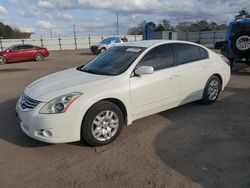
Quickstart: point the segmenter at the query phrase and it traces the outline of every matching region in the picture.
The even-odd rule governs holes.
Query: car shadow
[[[17,72],[28,71],[31,69],[19,68],[7,68],[5,69],[0,69],[0,73],[3,72],[8,72],[6,73],[13,72]]]
[[[88,51],[84,52],[83,52],[76,54],[79,55],[89,55],[94,56],[92,52]]]
[[[212,105],[203,106],[197,103],[193,103],[160,113],[161,116],[168,119],[171,123],[164,127],[155,138],[153,145],[156,153],[165,164],[205,188],[223,187],[227,188],[234,187],[250,187],[250,125],[250,100],[249,96],[250,92],[250,88],[243,89],[226,87],[227,97],[224,93],[223,98]]]
[[[250,70],[248,68],[249,66],[244,63],[237,63],[232,69],[231,73],[233,74],[231,75],[249,76],[250,76]]]
[[[23,133],[20,128],[18,118],[16,117],[15,110],[16,103],[18,99],[13,99],[8,101],[7,101],[0,104],[0,117],[1,121],[0,132],[0,139],[1,139],[16,145],[26,147],[36,147],[47,146],[50,144],[46,144],[35,140],[30,138]]]
[[[29,137],[30,136],[25,135],[21,129],[19,125],[19,120],[15,113],[15,109],[16,103],[18,99],[17,98],[1,103],[0,106],[0,121],[1,119],[0,128],[0,139],[4,140],[15,145],[23,147],[37,147],[52,146],[57,144],[50,144],[41,142]],[[87,143],[86,143],[82,141],[78,141],[80,142],[69,143],[70,145],[81,146],[88,146]]]

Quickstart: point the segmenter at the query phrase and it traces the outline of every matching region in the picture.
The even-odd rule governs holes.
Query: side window
[[[17,46],[13,48],[12,47],[12,51],[17,51],[22,50],[21,46]]]
[[[207,57],[207,53],[206,50],[194,45],[186,44],[182,44],[179,43],[175,44],[177,60],[177,62],[180,66],[180,64],[184,64],[195,61],[208,58]]]
[[[137,66],[137,67],[144,66],[153,66],[155,71],[170,67],[174,66],[175,64],[174,54],[172,45],[168,44],[163,44],[165,45],[158,46],[149,51],[142,59]]]
[[[201,60],[202,59],[207,59],[208,57],[208,53],[205,49],[198,47],[200,51]]]
[[[119,38],[115,38],[115,43],[120,43],[121,42]]]
[[[33,49],[33,46],[29,45],[23,45],[22,48],[24,50]]]

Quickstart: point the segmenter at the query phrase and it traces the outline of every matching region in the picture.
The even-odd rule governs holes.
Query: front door
[[[138,68],[141,66],[150,66],[154,67],[154,73],[152,74],[144,75],[140,77],[135,75],[130,78],[131,99],[131,103],[134,119],[136,119],[171,108],[177,104],[179,100],[180,94],[180,76],[178,68],[175,64],[173,48],[171,44],[165,44],[156,47],[149,51],[142,59],[139,63],[136,68]]]

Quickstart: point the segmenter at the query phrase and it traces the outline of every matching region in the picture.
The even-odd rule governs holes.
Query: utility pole
[[[119,36],[119,15],[117,11],[116,16],[117,21],[116,23],[117,29],[116,27],[117,31],[117,35]]]
[[[50,34],[51,38],[53,38],[52,33],[52,29],[50,29]]]
[[[74,37],[75,46],[75,50],[77,50],[77,45],[76,36],[75,25],[73,25]]]

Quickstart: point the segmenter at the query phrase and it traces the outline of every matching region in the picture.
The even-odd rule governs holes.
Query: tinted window
[[[22,50],[22,46],[17,46],[13,48],[12,47],[12,51],[17,51]]]
[[[207,59],[208,57],[208,53],[205,49],[198,47],[200,51],[201,60],[202,59]]]
[[[22,49],[26,50],[27,49],[33,49],[33,46],[29,45],[24,45],[23,44]]]
[[[107,75],[118,75],[122,73],[128,69],[128,68],[134,61],[144,50],[144,48],[138,47],[120,46],[116,46],[118,47],[114,47],[99,55],[94,59],[89,62],[89,63],[82,67],[79,67],[78,70],[94,74]]]
[[[145,55],[137,66],[137,67],[144,66],[153,66],[155,71],[174,66],[175,63],[173,50],[172,45],[168,44],[166,44],[154,48]]]
[[[12,47],[12,51],[16,51],[29,49],[33,49],[33,46],[29,45],[19,45],[21,46],[17,46],[13,48]]]
[[[178,65],[179,64],[183,64],[199,60],[205,59],[209,56],[208,55],[206,50],[194,45],[184,44],[175,44],[177,60]]]

